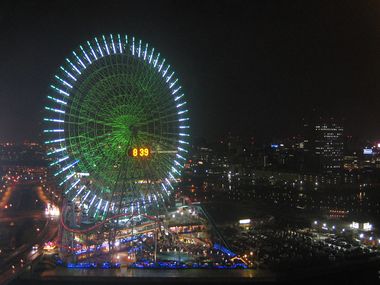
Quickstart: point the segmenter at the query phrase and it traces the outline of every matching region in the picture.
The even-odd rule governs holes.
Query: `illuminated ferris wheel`
[[[189,144],[189,118],[185,96],[174,71],[158,51],[140,40],[126,35],[111,34],[107,36],[97,37],[82,44],[67,57],[55,76],[49,90],[48,103],[45,107],[45,126],[44,130],[51,166],[64,195],[70,200],[78,204],[91,216],[102,219],[116,213],[145,213],[151,209],[164,206],[171,194],[184,166]]]

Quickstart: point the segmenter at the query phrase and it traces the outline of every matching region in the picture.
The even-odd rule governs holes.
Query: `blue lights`
[[[93,269],[97,268],[102,269],[111,269],[120,268],[120,263],[114,263],[106,262],[98,264],[96,263],[88,263],[85,262],[81,263],[69,263],[65,266],[68,268],[81,269]],[[58,261],[57,260],[57,265],[63,265],[63,263],[58,263]]]
[[[217,243],[214,243],[214,244],[213,248],[217,250],[219,250],[231,257],[235,257],[237,255],[223,246]]]
[[[208,263],[194,263],[170,262],[157,262],[141,261],[132,263],[129,267],[139,269],[246,269],[249,267],[243,263],[237,263],[229,265],[223,265]],[[121,267],[121,263],[113,263],[109,262],[97,263],[93,262],[69,263],[65,264],[61,259],[57,258],[56,263],[57,264],[68,268],[77,269],[117,269]]]
[[[237,263],[229,265],[222,265],[210,263],[194,263],[188,264],[190,263],[174,262],[176,261],[170,262],[155,262],[157,263],[146,261],[139,261],[141,262],[136,262],[131,265],[130,268],[145,269],[203,269],[245,269],[249,268],[243,263]]]

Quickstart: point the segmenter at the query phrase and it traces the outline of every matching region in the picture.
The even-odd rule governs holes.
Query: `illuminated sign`
[[[364,150],[363,148],[363,154],[372,154],[373,153],[372,149],[365,148]]]
[[[350,224],[350,227],[354,229],[359,229],[359,223],[355,222],[352,222],[352,224]]]
[[[364,223],[363,226],[363,230],[367,231],[371,231],[372,229],[372,225],[371,224],[367,222],[368,223]]]
[[[280,146],[277,144],[271,144],[271,148],[278,148]]]
[[[250,224],[251,223],[251,219],[241,219],[240,221],[239,219],[239,224]]]
[[[136,158],[149,157],[151,154],[151,152],[149,148],[143,147],[137,147],[130,149],[128,153],[129,156]]]

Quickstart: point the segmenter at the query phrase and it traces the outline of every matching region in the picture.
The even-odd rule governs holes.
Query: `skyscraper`
[[[341,122],[338,121],[333,118],[322,118],[320,117],[316,119],[314,118],[304,122],[304,132],[305,138],[304,142],[305,160],[305,170],[329,173],[334,173],[338,172],[342,169],[344,145],[343,134],[344,129]]]
[[[321,170],[328,173],[340,171],[342,169],[343,157],[343,151],[344,147],[343,142],[343,127],[333,119],[321,121],[315,126],[315,154],[319,161]]]

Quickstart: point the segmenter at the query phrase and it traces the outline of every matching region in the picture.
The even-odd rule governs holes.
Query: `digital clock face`
[[[128,153],[129,155],[130,156],[136,158],[150,157],[151,153],[150,149],[145,147],[137,147],[130,149]]]

